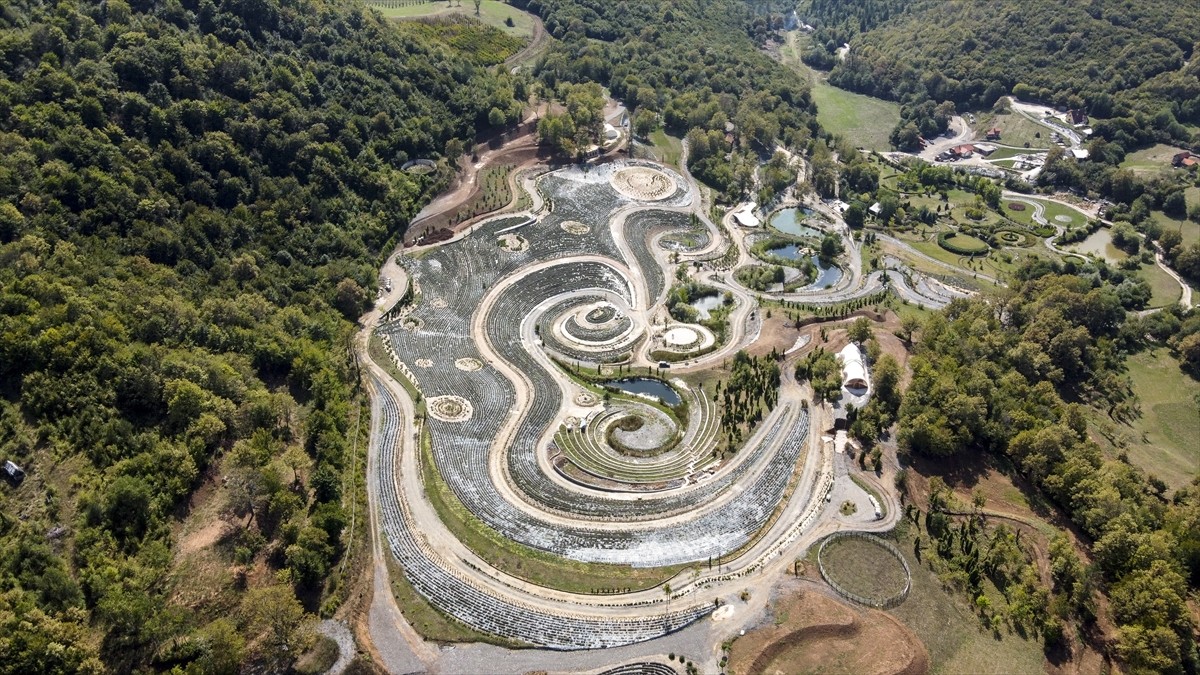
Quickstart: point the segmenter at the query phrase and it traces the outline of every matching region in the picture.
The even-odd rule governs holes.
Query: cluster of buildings
[[[1194,169],[1200,165],[1200,157],[1187,151],[1183,151],[1174,155],[1172,159],[1172,166],[1177,168]]]
[[[953,161],[970,158],[977,154],[984,158],[996,151],[997,147],[993,145],[982,143],[976,143],[974,144],[965,144],[953,147],[937,155],[936,159],[939,161]]]

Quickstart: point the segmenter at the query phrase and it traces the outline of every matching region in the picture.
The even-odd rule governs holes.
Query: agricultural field
[[[1022,154],[1033,149],[1045,150],[1051,146],[1049,130],[1016,112],[1007,112],[999,114],[992,112],[976,112],[976,121],[973,127],[977,141],[984,141],[987,131],[995,126],[1002,130],[1001,138],[997,141],[987,141],[985,142],[1021,149],[1012,151],[1011,155]],[[999,159],[1004,158],[1006,148],[1001,147],[992,157]]]
[[[476,17],[474,2],[470,0],[466,2],[414,2],[410,0],[370,0],[367,4],[379,11],[386,17],[394,19],[410,19],[436,16],[459,15]],[[499,28],[509,35],[526,40],[533,38],[535,28],[535,20],[533,16],[513,6],[498,0],[482,0],[478,18],[486,24]],[[510,19],[513,25],[508,25]]]
[[[1171,165],[1172,157],[1183,149],[1163,144],[1157,144],[1150,147],[1127,154],[1120,166],[1141,174],[1169,173],[1175,170]]]
[[[1173,489],[1185,487],[1200,470],[1200,453],[1196,446],[1196,439],[1200,438],[1200,382],[1181,371],[1178,362],[1165,347],[1131,356],[1128,361],[1130,378],[1139,401],[1141,414],[1130,424],[1117,424],[1109,421],[1127,441],[1126,452],[1133,463],[1162,480]]]
[[[823,74],[814,71],[801,61],[800,56],[808,47],[808,36],[798,32],[788,33],[787,42],[780,50],[780,59],[799,74],[809,79],[812,86],[812,96],[818,110],[818,120],[824,129],[844,136],[857,146],[873,150],[887,150],[891,148],[890,135],[900,119],[900,107],[897,103],[844,90],[828,84]]]

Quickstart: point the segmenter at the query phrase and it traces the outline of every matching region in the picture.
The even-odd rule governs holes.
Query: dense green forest
[[[1117,0],[976,3],[939,0],[804,0],[797,11],[817,28],[807,63],[830,70],[829,81],[836,86],[905,103],[901,126],[911,123],[926,134],[937,128],[927,107],[949,101],[961,110],[990,108],[1001,95],[1012,93],[1022,99],[1087,110],[1093,117],[1129,120],[1142,144],[1156,140],[1195,143],[1194,133],[1184,125],[1200,123],[1200,67],[1192,56],[1200,37],[1200,14],[1193,3],[1157,0],[1133,3]],[[844,62],[834,57],[834,51],[847,41],[853,47]]]
[[[1001,455],[1058,504],[1091,543],[1094,565],[1054,568],[1054,597],[1042,619],[1041,632],[1052,643],[1064,618],[1093,622],[1098,611],[1090,587],[1103,588],[1118,629],[1116,655],[1135,672],[1194,672],[1199,663],[1187,601],[1189,589],[1200,583],[1200,479],[1171,496],[1163,482],[1121,459],[1106,459],[1088,435],[1084,406],[1094,406],[1118,415],[1129,408],[1131,392],[1123,374],[1125,354],[1162,340],[1178,349],[1200,329],[1198,312],[1141,318],[1123,311],[1116,289],[1095,269],[1066,275],[1061,268],[1043,263],[1021,270],[1021,284],[996,301],[958,301],[925,322],[912,359],[913,379],[899,408],[899,441],[902,449],[935,457],[985,452]]]
[[[820,133],[807,87],[757,48],[751,38],[755,17],[750,8],[739,0],[700,0],[616,3],[593,0],[530,0],[520,5],[542,16],[548,31],[559,40],[538,64],[537,75],[552,90],[562,82],[599,82],[632,111],[635,130],[643,137],[662,125],[677,136],[687,135],[691,148],[689,164],[696,176],[732,199],[750,188],[759,154],[772,155],[777,140],[804,151]],[[731,122],[737,130],[737,146],[727,142],[726,127]]]
[[[346,488],[357,485],[348,468],[357,401],[347,344],[356,318],[373,298],[378,260],[428,198],[446,185],[448,170],[422,176],[400,170],[408,158],[439,158],[494,121],[511,122],[521,113],[513,82],[444,47],[456,35],[427,28],[402,32],[358,4],[304,0],[69,0],[53,3],[19,0],[0,7],[0,453],[26,468],[25,483],[0,489],[0,652],[5,672],[84,672],[178,665],[199,672],[227,672],[245,658],[280,668],[296,655],[278,629],[278,618],[340,600],[329,580],[344,546]],[[217,465],[233,499],[224,518],[235,525],[231,546],[243,570],[265,565],[275,583],[259,589],[241,610],[227,601],[175,603],[171,523]]]

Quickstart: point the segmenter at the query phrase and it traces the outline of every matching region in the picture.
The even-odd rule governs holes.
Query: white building
[[[855,344],[850,343],[838,353],[838,358],[842,365],[843,387],[850,389],[865,389],[869,387],[866,368],[864,364],[861,351]]]

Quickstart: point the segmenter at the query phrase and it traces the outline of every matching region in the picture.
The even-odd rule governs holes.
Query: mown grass
[[[651,134],[650,139],[656,158],[663,163],[673,167],[678,166],[682,151],[682,144],[680,139],[670,135],[660,128],[656,130]]]
[[[1182,291],[1177,281],[1155,264],[1142,264],[1140,270],[1141,276],[1147,281],[1151,289],[1152,293],[1148,306],[1152,308],[1163,307],[1176,304],[1180,301]],[[1197,437],[1197,443],[1200,443],[1200,437]]]
[[[1173,156],[1183,150],[1164,144],[1156,144],[1156,145],[1129,153],[1125,157],[1120,166],[1142,174],[1166,172],[1173,171],[1172,162]]]
[[[783,62],[811,82],[813,99],[817,106],[818,120],[823,128],[832,133],[843,135],[857,146],[875,150],[891,150],[890,136],[900,119],[900,108],[899,104],[837,88],[829,84],[822,74],[815,72],[802,62],[800,56],[808,47],[810,37],[798,32],[788,33],[787,44],[779,51]]]
[[[1141,416],[1129,426],[1122,426],[1129,440],[1127,453],[1133,463],[1175,488],[1184,487],[1200,470],[1200,424],[1200,382],[1180,370],[1178,362],[1165,347],[1133,355],[1128,360],[1128,371],[1141,408]]]
[[[1023,148],[1017,154],[1039,150],[1046,150],[1050,145],[1050,130],[1013,111],[1003,114],[995,114],[990,113],[977,113],[975,126],[976,139],[984,139],[988,130],[994,127],[1000,128],[1002,132],[1000,140],[988,142]]]
[[[534,18],[529,14],[513,6],[498,0],[483,0],[480,7],[480,15],[476,17],[473,0],[451,7],[448,2],[427,2],[421,4],[397,7],[388,7],[386,1],[368,0],[367,4],[379,11],[387,18],[400,19],[408,19],[451,14],[459,14],[477,18],[487,24],[499,28],[509,34],[527,41],[532,37],[534,29]],[[505,21],[511,18],[514,25],[510,27]]]
[[[883,546],[854,537],[846,537],[828,543],[820,557],[828,575],[846,590],[864,597],[882,600],[896,595],[902,591],[907,579],[902,566]]]

